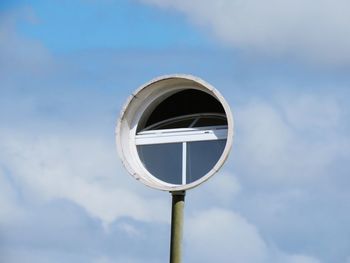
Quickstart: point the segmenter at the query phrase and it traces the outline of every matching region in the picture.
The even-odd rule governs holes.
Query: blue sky
[[[13,263],[83,262],[92,263],[158,263],[168,261],[170,206],[172,197],[167,193],[150,189],[136,182],[122,167],[115,148],[114,131],[119,111],[130,93],[142,84],[159,75],[175,73],[193,74],[211,83],[225,96],[234,113],[236,134],[231,155],[222,170],[205,184],[187,193],[185,213],[184,262],[257,263],[350,263],[350,170],[349,107],[350,67],[350,20],[346,12],[350,7],[346,0],[323,0],[317,5],[303,1],[262,1],[137,0],[9,1],[0,2],[0,262]]]

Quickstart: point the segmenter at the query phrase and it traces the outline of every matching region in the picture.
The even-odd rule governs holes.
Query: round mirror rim
[[[156,189],[173,192],[174,191],[184,191],[195,187],[206,181],[218,171],[227,159],[233,143],[234,127],[233,119],[230,107],[223,97],[213,86],[199,78],[191,75],[179,74],[161,76],[156,78],[138,88],[128,99],[122,110],[116,126],[116,141],[118,152],[123,164],[129,173],[136,179],[148,186]],[[193,85],[189,88],[194,88],[210,94],[220,102],[224,109],[227,120],[228,129],[226,145],[220,158],[211,170],[205,175],[199,179],[188,184],[180,185],[174,185],[160,180],[151,175],[143,165],[138,155],[135,142],[136,128],[144,112],[155,99],[174,89],[174,85],[177,81],[181,84],[184,80]],[[156,86],[164,82],[164,84],[171,80],[172,82],[172,87],[158,89]]]

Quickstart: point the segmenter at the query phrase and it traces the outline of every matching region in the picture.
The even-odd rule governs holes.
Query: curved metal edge
[[[171,74],[157,77],[142,85],[129,96],[126,102],[123,106],[118,119],[115,131],[116,135],[116,145],[118,150],[118,154],[121,159],[124,166],[129,173],[136,179],[148,186],[155,189],[172,192],[185,191],[193,188],[201,184],[206,181],[216,173],[223,165],[229,156],[232,148],[234,133],[234,119],[229,105],[219,91],[212,86],[212,85],[200,78],[192,75],[184,74]],[[178,185],[170,186],[160,185],[152,181],[139,176],[134,170],[132,166],[128,161],[124,153],[121,141],[121,130],[125,114],[133,100],[138,98],[137,96],[141,91],[149,86],[161,81],[167,80],[168,79],[183,79],[192,81],[199,84],[214,94],[223,106],[226,114],[228,125],[228,133],[226,146],[220,158],[214,167],[205,175],[201,179],[186,185]]]

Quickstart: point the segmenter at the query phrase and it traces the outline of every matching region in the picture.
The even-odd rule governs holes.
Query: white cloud
[[[281,178],[284,183],[299,182],[316,177],[326,176],[337,159],[346,157],[349,140],[338,130],[345,118],[339,104],[335,98],[311,94],[306,95],[300,94],[294,97],[289,95],[275,103],[267,103],[261,100],[256,100],[236,110],[236,121],[237,133],[236,140],[238,164],[244,166],[244,170],[264,179],[270,178],[276,182]]]
[[[16,219],[21,217],[22,216],[22,212],[20,207],[18,203],[16,190],[14,188],[11,184],[9,178],[5,175],[5,171],[1,171],[1,164],[0,166],[0,224],[4,224],[4,225],[10,222],[14,222]]]
[[[228,210],[216,209],[201,211],[186,221],[186,230],[185,241],[187,254],[191,262],[202,262],[200,263],[213,262],[228,263],[235,262],[258,263],[266,263],[270,262],[283,263],[319,263],[320,261],[315,258],[305,255],[290,255],[279,250],[267,243],[261,236],[256,227],[240,215]]]
[[[124,222],[122,222],[118,224],[118,228],[122,231],[128,234],[129,236],[134,237],[140,237],[141,235],[141,234],[140,230],[136,228],[136,227],[131,224]]]
[[[202,187],[200,191],[204,194],[206,194],[211,197],[214,201],[221,203],[231,203],[235,196],[241,191],[241,187],[238,180],[236,176],[230,173],[226,172],[224,171],[220,172],[207,184]]]
[[[300,255],[290,255],[292,256],[285,257],[285,261],[282,262],[289,263],[319,263],[320,261],[314,258],[308,256]]]
[[[114,261],[113,261],[107,257],[98,257],[100,258],[96,259],[94,263],[114,263]]]
[[[343,260],[345,250],[339,249],[337,254],[330,254],[325,248],[332,247],[334,243],[342,244],[348,242],[342,233],[347,228],[341,223],[330,223],[341,218],[348,218],[347,205],[340,205],[341,201],[347,199],[348,172],[349,151],[348,124],[346,111],[347,106],[333,94],[297,93],[290,92],[267,101],[260,99],[253,100],[235,110],[237,134],[234,152],[237,177],[240,181],[243,191],[236,201],[234,206],[269,237],[284,248],[293,247],[291,252],[306,251],[321,258],[327,262]],[[307,258],[296,256],[289,258],[287,262],[314,262]],[[314,238],[321,235],[327,235],[324,239]],[[325,218],[319,222],[318,218]]]
[[[155,261],[148,259],[144,259],[130,258],[125,258],[121,257],[115,258],[112,259],[105,256],[97,258],[95,261],[91,262],[94,263],[142,263],[146,262],[151,263],[160,263],[159,261]]]
[[[238,179],[236,175],[230,172],[223,168],[223,170],[214,175],[209,181],[203,184],[199,187],[192,190],[190,194],[191,204],[202,206],[202,205],[207,206],[213,204],[216,206],[230,206],[237,196],[241,191],[241,186]]]
[[[270,0],[265,1],[253,0],[221,0],[213,1],[191,0],[139,0],[163,8],[175,9],[187,15],[190,20],[197,24],[208,28],[223,41],[229,45],[248,51],[276,55],[282,55],[286,54],[313,61],[334,64],[334,63],[350,63],[350,19],[347,12],[350,8],[350,2],[345,0],[322,0],[318,2],[298,0],[286,0],[282,1]]]
[[[39,202],[46,202],[56,198],[61,198],[69,200],[85,208],[90,215],[100,219],[106,225],[121,217],[129,217],[143,221],[167,222],[167,200],[150,197],[146,200],[141,194],[134,191],[127,186],[127,176],[120,166],[114,143],[94,137],[88,137],[76,135],[42,135],[38,136],[17,134],[11,130],[8,134],[2,131],[0,136],[4,139],[0,142],[2,150],[0,154],[2,161],[13,178],[17,182],[17,186],[26,194],[29,200],[35,200]]]
[[[244,147],[250,153],[256,153],[251,157],[255,157],[255,163],[262,165],[275,165],[275,157],[281,156],[285,153],[285,149],[291,144],[292,136],[291,131],[287,125],[283,120],[282,117],[278,111],[268,104],[264,102],[253,102],[249,105],[247,105],[242,109],[238,109],[236,126],[240,129],[243,129],[242,134],[244,137],[237,138],[245,141]]]
[[[313,131],[320,130],[325,134],[325,130],[328,132],[337,127],[341,119],[341,115],[342,113],[339,104],[335,98],[330,96],[321,95],[313,94],[304,94],[304,95],[297,97],[288,98],[283,100],[283,105],[285,112],[287,120],[292,126],[294,128],[300,130],[308,130],[312,129]]]
[[[36,18],[33,12],[30,8],[22,8],[6,13],[1,13],[0,20],[0,66],[1,72],[0,77],[5,78],[7,74],[22,70],[32,75],[33,78],[37,73],[41,74],[48,73],[52,69],[53,63],[53,58],[49,51],[43,46],[41,42],[34,39],[26,38],[17,33],[17,26],[19,22],[24,20],[32,23],[36,23]]]
[[[40,41],[26,37],[18,32],[18,23],[23,20],[35,24],[37,19],[31,8],[19,8],[7,13],[2,13],[0,19],[0,52],[0,75],[2,95],[0,99],[1,103],[0,148],[0,165],[6,168],[6,171],[0,170],[0,201],[1,213],[7,213],[1,220],[11,220],[24,208],[17,204],[16,191],[20,192],[26,202],[44,203],[56,199],[66,199],[82,207],[93,217],[100,219],[105,226],[121,217],[130,217],[137,220],[151,222],[168,222],[168,213],[167,198],[158,199],[157,194],[151,194],[143,186],[133,186],[139,183],[132,180],[121,166],[113,139],[113,127],[111,127],[111,137],[102,136],[89,131],[83,131],[76,120],[67,120],[73,114],[80,118],[86,113],[78,112],[82,107],[81,95],[100,101],[98,97],[80,89],[85,84],[75,83],[73,89],[68,76],[63,82],[64,87],[58,86],[60,90],[54,90],[58,77],[77,74],[66,67],[57,67],[58,61]],[[100,120],[107,117],[98,112],[89,111],[88,122],[93,118]],[[63,116],[56,116],[50,111],[53,104],[62,108]],[[67,99],[76,112],[72,113],[66,109]],[[5,172],[16,183],[11,186],[5,176]],[[104,115],[112,115],[111,106]],[[89,100],[86,110],[90,108],[93,100]],[[101,104],[107,102],[105,96]],[[104,93],[97,88],[99,95]],[[73,125],[79,126],[78,130]],[[84,82],[87,76],[83,76]]]
[[[339,125],[347,121],[337,100],[330,96],[315,94],[289,96],[279,101],[256,100],[250,101],[235,109],[237,134],[228,167],[232,164],[233,170],[220,173],[198,189],[197,202],[203,210],[213,206],[234,207],[241,215],[228,210],[212,209],[195,214],[188,208],[186,214],[192,214],[186,222],[186,245],[192,262],[232,262],[233,257],[242,260],[239,262],[318,263],[318,259],[305,255],[284,253],[269,243],[278,239],[274,233],[281,230],[279,241],[292,252],[320,251],[309,246],[317,246],[320,235],[347,232],[341,220],[349,213],[336,209],[340,206],[336,201],[346,199],[343,189],[337,188],[342,182],[331,167],[337,159],[349,160],[349,140],[338,132]],[[8,111],[18,112],[19,123],[2,122],[0,133],[0,163],[3,169],[0,173],[0,223],[12,221],[17,230],[21,228],[13,221],[26,208],[50,206],[56,199],[64,199],[85,209],[90,217],[100,219],[106,227],[123,216],[146,222],[156,222],[155,229],[169,220],[169,193],[155,193],[132,180],[120,166],[112,138],[108,139],[110,127],[101,127],[103,134],[93,134],[77,124],[66,120],[66,116],[54,117],[44,109],[37,109],[37,105],[44,102],[47,98],[34,89],[35,85],[28,85],[35,100],[27,101],[26,94],[2,94],[1,108],[3,116],[13,117]],[[48,83],[53,83],[62,72],[52,79],[44,73],[52,66],[51,56],[39,42],[17,36],[13,22],[2,23],[0,36],[9,41],[1,44],[0,63],[4,63],[2,73],[12,70],[12,79],[21,79],[23,75],[32,77],[32,73],[39,72]],[[20,253],[14,248],[1,248],[11,252],[15,262],[26,261],[31,254],[32,262],[66,261],[59,258],[68,253],[58,248],[52,255],[44,245],[33,251],[26,248]],[[290,183],[304,183],[307,177],[311,189],[325,173],[332,175],[332,190],[314,195]],[[139,226],[126,220],[115,224],[119,232],[136,239],[145,237],[145,225]],[[343,258],[343,249],[338,242],[348,243],[348,236],[339,241],[338,234],[335,241],[324,238],[324,243]],[[102,250],[101,257],[96,257],[102,262],[144,262],[144,260],[111,257]],[[333,215],[337,226],[322,227],[329,223],[315,211],[327,209],[331,206],[335,208],[328,213]],[[198,5],[198,10],[192,8],[193,2],[174,1],[174,3],[188,5],[190,12],[201,12],[206,6]],[[39,127],[23,127],[22,123],[34,119]],[[93,123],[104,116],[99,112],[92,116],[85,113]],[[231,26],[231,18],[224,9],[221,19],[227,19],[227,28]],[[321,232],[311,237],[305,236],[305,228]],[[212,14],[208,8],[208,23],[215,29],[218,21],[211,21]],[[76,93],[67,92],[72,99],[72,104],[80,100]],[[255,183],[260,180],[256,195],[249,192]],[[12,64],[6,65],[8,53],[15,57]],[[26,204],[24,209],[18,201],[17,190]],[[336,257],[328,252],[316,254],[320,257]],[[188,194],[188,206],[194,203],[192,192]],[[320,205],[320,194],[330,203]],[[276,183],[284,184],[284,189],[270,187]],[[13,231],[4,242],[10,245]],[[92,95],[84,93],[88,100],[96,100]],[[313,223],[314,218],[323,218],[317,225]],[[286,242],[296,237],[303,242]],[[69,90],[66,85],[62,85],[60,92]],[[237,46],[242,45],[229,39],[227,41]],[[35,242],[40,238],[45,244],[45,237],[35,237]],[[294,231],[293,237],[282,235]],[[41,87],[42,78],[38,78],[37,84]],[[343,198],[334,199],[335,192]],[[348,165],[342,163],[341,168],[346,170]],[[253,178],[253,183],[246,181],[247,177]],[[105,64],[101,63],[99,68],[103,71]],[[127,81],[118,77],[118,86],[120,82]],[[69,80],[62,80],[63,84],[69,84]],[[54,219],[61,221],[66,215]],[[216,5],[224,2],[214,2],[209,5]],[[264,52],[263,45],[256,47]],[[73,262],[82,262],[77,259],[69,259]],[[166,1],[161,1],[165,6],[170,4]],[[266,228],[269,235],[265,241]],[[264,228],[264,235],[258,231]],[[85,76],[76,76],[85,80]],[[103,104],[107,98],[101,98]],[[43,120],[41,114],[47,114]],[[24,101],[29,106],[23,107]],[[292,228],[285,230],[285,226]]]
[[[240,216],[232,212],[224,210],[213,209],[208,211],[202,212],[197,214],[186,222],[186,242],[187,250],[192,262],[219,262],[223,263],[230,262],[245,262],[249,263],[254,262],[256,263],[261,262],[267,257],[266,252],[266,245],[259,235],[256,228]],[[192,259],[191,255],[196,255]]]

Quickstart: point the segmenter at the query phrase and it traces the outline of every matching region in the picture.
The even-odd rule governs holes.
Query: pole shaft
[[[172,192],[172,206],[171,229],[170,252],[170,263],[181,263],[182,261],[181,257],[182,255],[182,244],[183,230],[183,222],[185,195],[185,191],[180,191],[182,192]]]

